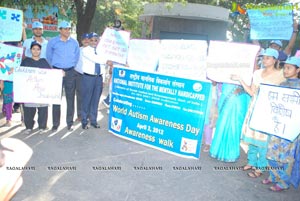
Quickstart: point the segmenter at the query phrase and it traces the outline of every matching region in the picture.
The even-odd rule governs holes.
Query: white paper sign
[[[255,45],[248,44],[236,43],[217,41],[210,41],[209,50],[207,61],[207,77],[214,81],[221,82],[231,83],[236,84],[241,84],[237,81],[231,80],[231,74],[240,75],[246,84],[250,85],[251,83],[254,66],[255,62],[255,58],[260,48],[259,46]]]
[[[249,126],[254,129],[284,138],[292,141],[299,135],[300,131],[300,125],[299,121],[300,117],[300,90],[276,86],[261,84],[259,92],[251,118]]]
[[[156,70],[158,63],[160,52],[160,41],[158,40],[149,40],[135,39],[131,39],[129,45],[129,49],[127,61],[130,69],[138,70],[142,71],[151,72],[157,71]]]
[[[159,65],[158,72],[161,74],[178,77],[199,80],[206,80],[206,66],[207,46],[207,42],[199,40],[161,40],[161,52],[159,60]]]
[[[15,67],[13,80],[14,84],[14,101],[17,102],[26,103],[49,104],[61,104],[62,80],[62,71],[54,69],[43,69],[39,68],[25,67],[21,66],[16,68]]]
[[[118,63],[125,64],[126,64],[127,59],[128,49],[130,37],[130,32],[127,31],[117,30],[110,28],[106,28],[96,49],[97,53],[103,60],[105,63],[107,60],[111,60]]]

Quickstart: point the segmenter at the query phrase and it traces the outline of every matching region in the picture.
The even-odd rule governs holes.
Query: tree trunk
[[[77,35],[77,39],[80,43],[81,39],[81,35],[84,33],[88,33],[91,25],[92,20],[94,16],[95,10],[96,10],[97,0],[87,0],[85,4],[85,1],[83,0],[74,0],[75,6],[76,6],[77,18],[76,31]]]

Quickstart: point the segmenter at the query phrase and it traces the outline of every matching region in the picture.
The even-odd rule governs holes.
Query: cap
[[[84,33],[83,35],[82,33],[81,39],[84,39],[89,38],[89,34],[88,33]]]
[[[41,44],[36,41],[33,41],[31,44],[30,48],[31,50],[33,46],[39,46],[41,50]]]
[[[43,24],[42,23],[38,21],[34,21],[32,24],[32,29],[39,28],[43,29]]]
[[[58,28],[60,29],[61,28],[71,28],[71,24],[69,22],[65,21],[61,21],[59,24]]]
[[[98,38],[99,37],[97,33],[93,32],[92,31],[89,35],[89,38],[97,37]]]
[[[265,56],[271,56],[275,58],[276,59],[278,59],[279,54],[277,50],[270,48],[266,48],[268,49],[265,49],[263,53],[260,55]]]
[[[279,40],[273,40],[269,43],[271,44],[275,44],[281,47],[282,47],[282,42]]]
[[[300,57],[298,57],[292,56],[294,57],[289,57],[284,63],[284,64],[288,64],[295,65],[298,69],[300,66]]]

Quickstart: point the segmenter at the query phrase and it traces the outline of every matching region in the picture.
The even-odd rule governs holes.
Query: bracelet
[[[293,33],[298,33],[298,30],[294,30]]]

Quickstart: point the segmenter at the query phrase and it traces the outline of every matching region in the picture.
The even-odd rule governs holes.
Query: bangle
[[[294,30],[293,33],[298,33],[298,30]]]

